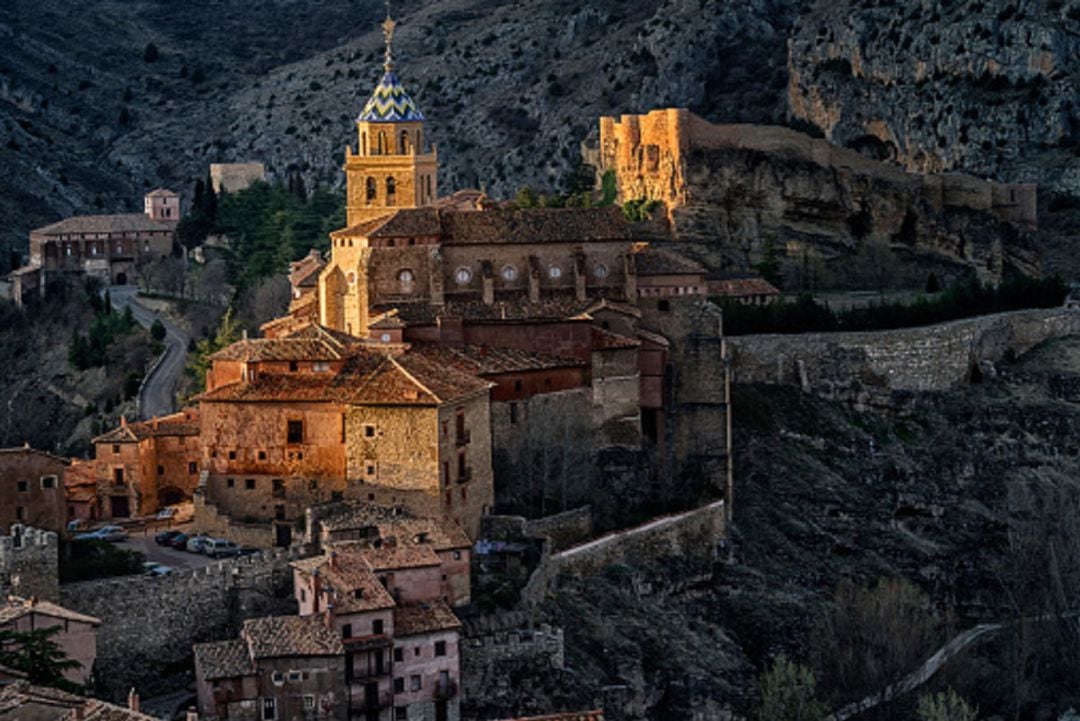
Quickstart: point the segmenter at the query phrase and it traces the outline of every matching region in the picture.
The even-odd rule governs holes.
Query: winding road
[[[177,384],[184,369],[188,343],[188,336],[167,318],[154,312],[139,304],[137,298],[138,288],[134,286],[111,286],[109,290],[112,306],[119,311],[130,306],[134,318],[142,326],[149,329],[155,320],[160,320],[166,329],[165,354],[154,366],[141,387],[138,401],[139,417],[143,419],[166,415],[175,411],[175,393]]]

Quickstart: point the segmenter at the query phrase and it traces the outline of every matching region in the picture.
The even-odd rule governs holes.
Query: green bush
[[[947,692],[921,696],[918,701],[917,712],[919,721],[976,721],[978,717],[978,711],[969,706],[966,701],[950,688]]]
[[[108,577],[137,574],[143,572],[144,555],[138,552],[120,548],[104,541],[93,540],[89,541],[75,541],[65,545],[66,554],[62,554],[59,569],[59,578],[62,583],[90,580]]]
[[[762,676],[760,683],[761,689],[761,701],[757,715],[758,721],[819,721],[827,716],[827,709],[818,697],[815,676],[809,667],[790,662],[785,656],[779,656]]]
[[[883,330],[928,325],[987,314],[1031,308],[1045,308],[1061,306],[1068,291],[1064,282],[1057,276],[1044,279],[1021,277],[1010,279],[997,286],[985,285],[973,279],[954,284],[936,298],[929,300],[922,298],[911,304],[883,303],[836,312],[807,295],[801,295],[796,299],[763,306],[749,306],[723,299],[718,299],[724,310],[725,333],[731,336],[753,334]]]

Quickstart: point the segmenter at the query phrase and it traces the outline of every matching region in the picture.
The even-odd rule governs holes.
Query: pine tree
[[[80,662],[68,658],[53,637],[61,631],[61,625],[27,631],[0,630],[0,665],[15,669],[24,673],[31,684],[49,686],[71,692],[79,693],[83,690],[81,686],[64,678],[64,672],[82,667]]]

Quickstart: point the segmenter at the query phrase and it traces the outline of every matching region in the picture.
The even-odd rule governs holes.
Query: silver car
[[[75,540],[97,540],[111,542],[119,542],[127,539],[128,535],[123,528],[113,525],[108,525],[91,532],[79,534],[75,536]]]
[[[186,544],[186,551],[193,553],[202,553],[205,545],[211,540],[208,536],[201,534],[190,537]]]
[[[211,557],[218,558],[236,556],[240,555],[241,549],[238,545],[231,541],[218,538],[220,539],[209,539],[203,546],[202,552]]]

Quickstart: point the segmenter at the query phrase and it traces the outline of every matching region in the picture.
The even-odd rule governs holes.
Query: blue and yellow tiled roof
[[[362,110],[357,120],[361,122],[390,122],[423,121],[424,117],[412,99],[403,87],[392,70],[387,70]]]

